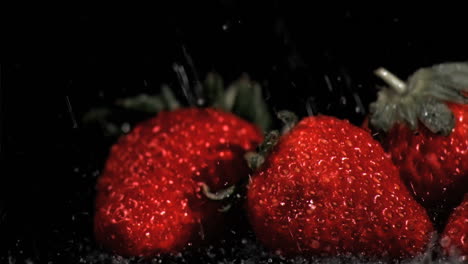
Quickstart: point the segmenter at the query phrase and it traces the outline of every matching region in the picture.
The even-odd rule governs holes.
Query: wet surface
[[[86,112],[93,107],[108,107],[114,131],[126,133],[137,123],[151,116],[137,111],[127,111],[111,105],[116,99],[146,93],[158,93],[162,83],[167,83],[184,103],[188,103],[174,69],[174,64],[181,65],[186,69],[191,89],[210,71],[217,71],[228,83],[236,79],[244,72],[263,86],[266,101],[272,112],[286,109],[294,111],[300,116],[321,113],[348,119],[359,126],[367,114],[369,102],[375,100],[377,80],[371,72],[381,65],[404,78],[417,68],[447,61],[466,60],[467,40],[459,38],[464,17],[455,10],[435,10],[416,13],[406,9],[366,11],[359,9],[296,6],[275,1],[266,5],[229,1],[214,1],[206,4],[187,4],[170,9],[154,8],[139,12],[111,12],[80,10],[44,13],[17,12],[8,18],[11,31],[9,56],[2,66],[2,80],[0,118],[1,126],[0,263],[192,263],[196,261],[208,263],[334,263],[364,262],[377,263],[385,260],[366,260],[343,256],[335,259],[294,257],[290,258],[279,257],[258,244],[241,212],[233,228],[227,230],[223,241],[197,249],[192,249],[175,256],[161,256],[151,260],[129,259],[109,254],[94,243],[92,224],[96,182],[115,137],[107,136],[99,126],[87,126],[81,121]],[[436,263],[443,263],[436,249],[430,254],[437,258]]]

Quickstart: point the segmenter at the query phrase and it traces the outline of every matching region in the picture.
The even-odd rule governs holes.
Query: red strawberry
[[[262,138],[260,131],[253,125],[231,114],[209,108],[205,109],[189,108],[159,113],[156,117],[136,126],[131,133],[123,137],[112,148],[104,170],[98,182],[94,231],[97,241],[109,249],[121,255],[149,256],[156,253],[177,251],[208,236],[221,226],[223,214],[218,211],[221,206],[220,202],[209,200],[201,192],[204,183],[215,191],[232,185],[248,175],[249,170],[243,157],[244,153],[255,148]]]
[[[440,243],[444,250],[445,254],[456,257],[459,257],[461,262],[468,261],[468,194],[465,194],[465,198],[462,204],[456,208],[449,219],[448,223],[443,233],[441,238]]]
[[[454,202],[459,201],[467,190],[468,180],[468,104],[468,99],[462,90],[468,90],[468,63],[448,63],[421,69],[414,73],[409,79],[407,83],[401,81],[384,69],[380,69],[375,72],[389,83],[394,89],[385,88],[381,90],[377,102],[371,105],[372,115],[370,121],[374,127],[388,132],[384,142],[385,148],[391,155],[394,162],[400,170],[401,177],[420,202],[429,208],[442,205],[450,205]]]
[[[368,133],[346,121],[326,116],[307,117],[280,139],[258,171],[254,174],[248,191],[248,210],[251,224],[259,240],[271,249],[275,249],[287,254],[297,253],[331,255],[346,254],[374,256],[407,257],[423,252],[433,229],[432,225],[425,211],[412,197],[399,178],[397,170],[378,143]]]

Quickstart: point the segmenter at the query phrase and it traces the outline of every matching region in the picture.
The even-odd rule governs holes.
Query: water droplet
[[[345,96],[341,96],[340,98],[340,102],[342,105],[346,105],[347,104],[347,100]]]
[[[375,195],[373,199],[374,204],[376,204],[377,203],[377,199],[382,196],[378,195]]]
[[[126,122],[122,124],[121,127],[121,131],[124,133],[128,133],[131,129],[131,127],[129,123]]]
[[[153,126],[152,132],[155,133],[159,132],[161,129],[161,127],[159,126],[155,126],[154,128]]]

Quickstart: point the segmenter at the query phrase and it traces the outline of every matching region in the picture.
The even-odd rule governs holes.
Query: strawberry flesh
[[[463,203],[456,208],[449,219],[448,223],[441,237],[440,243],[445,253],[450,256],[459,258],[460,262],[468,261],[468,194],[466,194]]]

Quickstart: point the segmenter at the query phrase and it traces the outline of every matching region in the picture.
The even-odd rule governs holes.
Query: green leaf
[[[206,106],[218,108],[228,112],[231,112],[259,126],[264,131],[268,131],[272,122],[268,107],[262,95],[262,88],[258,83],[251,81],[247,75],[243,75],[240,79],[231,84],[227,89],[224,89],[223,79],[218,73],[208,73],[203,85],[203,90]],[[147,114],[155,114],[164,110],[172,111],[181,107],[181,105],[173,92],[168,85],[162,85],[160,94],[154,95],[142,94],[116,100],[115,105],[124,110],[131,110]],[[110,119],[110,109],[101,108],[90,112],[84,119],[99,124],[112,133],[119,129],[115,126],[109,125],[108,119]]]
[[[203,87],[203,92],[206,104],[214,107],[224,109],[224,101],[223,97],[224,89],[224,85],[222,77],[219,74],[211,72],[207,74]]]
[[[178,100],[176,98],[174,94],[168,85],[163,85],[161,88],[161,99],[165,104],[168,110],[174,110],[180,108],[180,104]]]
[[[382,68],[380,68],[376,71],[377,75],[387,82],[391,88],[384,88],[379,92],[377,101],[370,105],[371,115],[370,123],[376,128],[385,131],[389,131],[395,123],[407,123],[413,130],[417,128],[419,121],[431,131],[436,134],[449,135],[455,125],[454,115],[445,103],[450,102],[461,104],[468,104],[468,97],[466,93],[468,90],[468,62],[449,62],[419,69],[412,74],[408,79],[407,83],[403,83],[394,75]],[[404,92],[398,91],[401,87],[405,87]],[[393,89],[397,86],[401,86],[397,90]],[[397,83],[400,85],[391,85]]]
[[[112,113],[110,108],[99,107],[101,108],[94,108],[85,113],[82,120],[85,125],[96,125],[100,127],[103,132],[106,136],[120,136],[122,133],[122,131],[114,122],[110,121]]]
[[[142,94],[135,96],[117,100],[116,105],[120,106],[127,109],[133,110],[150,113],[157,113],[168,108],[168,105],[163,96],[153,95]]]
[[[453,114],[446,104],[438,101],[432,98],[427,99],[427,103],[422,105],[419,114],[419,119],[430,131],[437,134],[441,134],[445,136],[449,135],[455,125],[455,119]]]
[[[221,108],[226,111],[231,112],[232,112],[238,93],[238,86],[234,85],[231,84],[224,92],[223,97],[221,103]]]
[[[102,107],[100,108],[94,108],[85,113],[82,119],[83,122],[88,124],[91,123],[98,123],[103,121],[107,119],[111,112],[111,110],[107,108]]]
[[[251,81],[247,75],[243,75],[242,77],[231,85],[226,92],[225,99],[226,104],[233,112],[246,119],[256,124],[265,131],[269,130],[272,123],[271,115],[268,110],[268,107],[263,97],[261,86],[256,82]],[[232,108],[230,106],[232,102]]]

